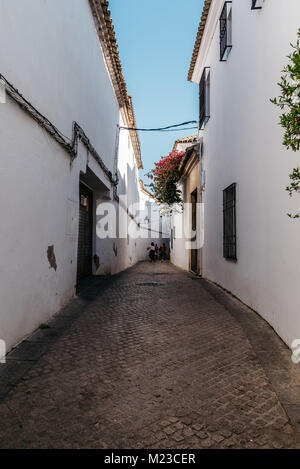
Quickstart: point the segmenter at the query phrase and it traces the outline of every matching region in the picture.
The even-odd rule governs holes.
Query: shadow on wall
[[[139,226],[134,224],[134,216],[140,215],[135,211],[140,208],[132,205],[137,203],[140,207],[140,196],[138,176],[135,167],[131,168],[128,163],[126,176],[122,177],[119,171],[119,180],[118,191],[120,196],[126,195],[128,205],[127,221],[131,222],[132,232],[126,236],[126,232],[122,233],[122,237],[118,238],[114,236],[101,239],[97,234],[94,245],[94,260],[93,273],[96,275],[110,275],[124,270],[140,261],[148,259],[148,253],[147,248],[152,241],[161,245],[164,241],[168,245],[170,239],[161,237],[158,232],[161,230],[161,220],[157,212],[157,217],[160,222],[156,229],[158,238],[151,238],[151,233],[147,226],[142,232],[143,237],[134,237],[135,233],[138,236]],[[120,202],[113,201],[116,211],[116,233],[119,233],[119,223],[120,207],[126,214],[127,209],[124,205],[124,200],[120,197]],[[102,194],[98,194],[95,212],[98,205],[103,202],[113,202],[107,199]],[[150,217],[150,211],[153,205],[147,200],[145,209],[149,211],[144,215]],[[95,220],[95,228],[94,232],[96,233],[96,226],[104,215],[96,215]],[[128,191],[124,194],[126,188]]]

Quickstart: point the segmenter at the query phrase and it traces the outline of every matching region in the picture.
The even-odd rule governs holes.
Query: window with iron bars
[[[237,239],[236,232],[236,184],[235,182],[223,191],[223,254],[224,258],[233,260],[237,260],[236,237]]]
[[[261,9],[263,5],[264,1],[265,0],[252,0],[252,6],[251,8],[252,10]]]
[[[205,67],[202,74],[199,87],[199,129],[203,129],[210,117],[210,67]]]
[[[223,8],[220,18],[220,61],[226,61],[232,48],[232,1],[226,1]]]

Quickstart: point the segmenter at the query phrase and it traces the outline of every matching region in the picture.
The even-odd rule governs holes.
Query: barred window
[[[232,48],[232,1],[226,1],[223,8],[220,19],[220,61],[226,61]]]
[[[210,67],[205,67],[200,81],[199,90],[199,129],[203,128],[209,119],[210,117]]]
[[[224,258],[228,259],[237,260],[236,239],[236,182],[228,187],[223,191],[223,254]]]
[[[263,5],[264,0],[252,0],[252,5],[251,9],[253,10],[257,9],[261,9]]]

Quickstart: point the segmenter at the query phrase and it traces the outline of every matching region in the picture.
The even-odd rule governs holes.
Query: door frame
[[[78,232],[77,255],[77,274],[76,272],[77,281],[85,277],[87,277],[93,274],[93,262],[94,240],[94,195],[93,191],[87,184],[80,180],[79,183],[79,202],[78,217],[79,215],[78,222]],[[79,237],[80,221],[81,199],[81,189],[83,185],[91,199],[88,202],[89,219],[90,231],[90,244],[91,248],[90,251],[89,268],[89,272],[85,275],[79,275],[78,263],[79,257],[79,243],[80,239]]]
[[[198,188],[196,187],[190,194],[191,211],[190,230],[190,238],[192,242],[197,240],[198,232],[198,218],[197,214],[198,192]],[[199,251],[197,247],[196,249],[190,248],[190,270],[198,275],[199,272]],[[196,232],[196,235],[193,233]]]

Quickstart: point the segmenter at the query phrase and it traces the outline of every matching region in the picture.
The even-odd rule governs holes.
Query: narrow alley
[[[292,363],[289,350],[267,324],[257,315],[215,285],[166,263],[143,262],[122,273],[109,277],[94,277],[84,285],[78,296],[58,315],[10,353],[0,369],[1,386],[0,391],[0,448],[7,448],[237,448],[300,448],[300,435],[297,431],[300,404],[299,397],[300,376],[296,365]]]

